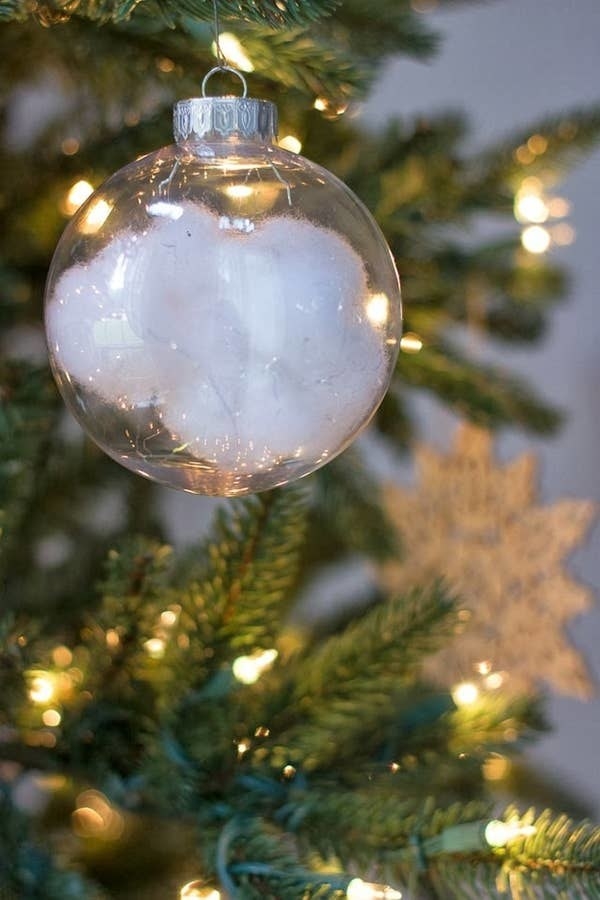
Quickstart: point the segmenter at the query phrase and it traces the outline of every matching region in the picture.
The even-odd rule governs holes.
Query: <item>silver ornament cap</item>
[[[174,105],[173,114],[174,139],[177,143],[193,141],[224,141],[232,139],[270,143],[277,138],[277,108],[271,101],[232,96],[191,98],[179,101]]]

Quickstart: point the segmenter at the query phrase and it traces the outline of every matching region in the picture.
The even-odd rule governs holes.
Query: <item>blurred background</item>
[[[433,2],[417,0],[412,4],[432,16],[443,37],[441,51],[431,66],[403,60],[389,64],[363,116],[372,126],[380,126],[388,117],[453,108],[467,112],[473,127],[473,138],[478,148],[545,114],[597,101],[600,95],[600,4],[595,0],[572,0],[563,4],[541,0],[511,0],[438,13]],[[549,251],[568,268],[571,280],[570,300],[552,313],[552,325],[545,339],[523,351],[504,344],[500,353],[490,346],[484,352],[527,376],[547,398],[555,401],[567,413],[564,426],[557,436],[546,441],[506,432],[499,442],[499,456],[505,460],[532,447],[540,455],[542,500],[549,503],[565,496],[600,499],[600,320],[599,297],[600,271],[600,152],[596,151],[559,188],[571,207],[568,219],[574,230],[574,243]],[[600,780],[598,776],[598,753],[600,749],[600,699],[585,702],[552,696],[549,708],[555,730],[540,740],[531,754],[566,784],[594,801],[596,818],[600,813]],[[600,680],[600,607],[574,621],[570,632]],[[600,584],[600,530],[597,525],[585,546],[572,555],[571,571],[597,589]],[[445,448],[454,425],[449,415],[433,402],[423,402],[420,417],[422,436]]]
[[[548,114],[598,101],[600,94],[600,5],[594,0],[548,4],[547,0],[510,0],[438,12],[434,0],[414,0],[413,6],[433,21],[440,35],[441,49],[430,64],[399,59],[388,64],[370,99],[359,115],[372,130],[382,128],[388,119],[453,110],[469,115],[473,149],[479,149]],[[562,182],[557,191],[569,204],[567,245],[553,246],[548,252],[567,268],[571,283],[569,300],[554,310],[546,338],[523,349],[489,343],[478,348],[483,357],[505,364],[509,370],[523,374],[545,398],[557,404],[565,414],[565,424],[556,437],[543,439],[504,430],[497,444],[499,458],[505,461],[532,449],[540,458],[540,486],[542,502],[551,503],[563,497],[600,499],[599,449],[600,445],[600,313],[598,309],[600,210],[600,151],[596,151]],[[554,730],[541,738],[528,753],[550,774],[592,806],[596,819],[600,814],[600,783],[597,760],[600,747],[600,698],[586,702],[549,694],[548,710]],[[172,539],[184,543],[196,538],[199,512],[207,523],[216,501],[163,490],[162,504],[168,519]],[[441,404],[423,395],[416,403],[421,438],[447,450],[458,421]],[[600,612],[600,608],[571,621],[570,634],[600,683]],[[589,539],[570,559],[570,570],[576,577],[596,588],[600,585],[600,527],[596,526]],[[362,576],[359,567],[337,581],[340,600]],[[333,584],[329,579],[309,602],[311,608],[330,600]],[[411,467],[399,468],[397,461],[387,473],[411,484]]]

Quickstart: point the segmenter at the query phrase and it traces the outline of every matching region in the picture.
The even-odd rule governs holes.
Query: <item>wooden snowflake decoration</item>
[[[382,579],[387,587],[397,591],[442,575],[467,607],[461,612],[464,628],[442,651],[425,662],[425,675],[441,685],[452,686],[478,672],[514,690],[528,690],[541,681],[549,682],[558,692],[588,698],[593,690],[590,675],[582,657],[568,641],[563,628],[570,618],[588,609],[592,601],[591,592],[572,579],[563,568],[563,560],[583,538],[595,515],[594,504],[584,500],[562,500],[550,506],[539,507],[536,484],[537,462],[532,454],[523,455],[504,467],[495,462],[490,433],[472,426],[461,426],[451,453],[446,457],[423,445],[415,451],[419,485],[414,491],[390,484],[386,492],[386,508],[399,533],[403,547],[403,559],[383,566]]]

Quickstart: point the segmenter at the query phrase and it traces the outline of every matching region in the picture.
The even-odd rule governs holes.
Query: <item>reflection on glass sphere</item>
[[[385,393],[397,356],[401,321],[398,279],[389,250],[371,215],[345,186],[327,171],[262,139],[214,141],[182,140],[122,168],[86,201],[68,225],[55,254],[46,291],[46,326],[53,370],[63,396],[85,430],[112,458],[141,475],[183,490],[207,494],[234,495],[271,488],[311,472],[343,450],[369,420]]]

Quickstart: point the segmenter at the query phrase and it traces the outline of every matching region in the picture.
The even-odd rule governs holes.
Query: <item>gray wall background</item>
[[[441,51],[428,66],[403,60],[389,64],[364,117],[371,125],[381,124],[387,117],[454,108],[467,111],[472,123],[474,145],[482,145],[539,119],[546,113],[563,111],[587,103],[600,102],[600,0],[505,0],[488,4],[466,5],[450,12],[430,14],[443,36]],[[527,449],[536,449],[541,459],[541,489],[545,503],[566,496],[600,499],[600,150],[593,153],[556,191],[573,203],[569,220],[578,233],[574,245],[552,251],[571,273],[572,283],[569,300],[554,313],[552,325],[544,344],[520,351],[502,349],[503,360],[515,371],[522,373],[569,414],[566,424],[557,438],[542,442],[512,433],[500,440],[500,457],[510,457]],[[563,783],[571,785],[594,802],[597,818],[600,814],[600,699],[588,703],[552,696],[548,705],[555,731],[530,752]],[[571,637],[585,654],[600,684],[600,607],[573,622]],[[597,526],[586,546],[573,555],[570,568],[581,579],[597,587],[600,583],[600,530]],[[449,418],[428,406],[422,415],[424,436],[442,446],[447,445],[451,427]]]

